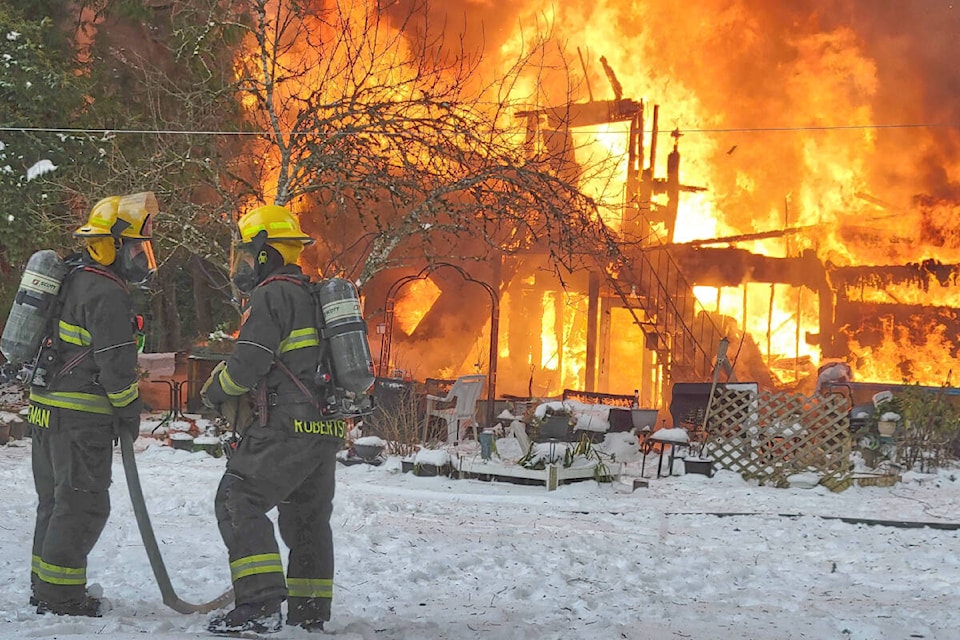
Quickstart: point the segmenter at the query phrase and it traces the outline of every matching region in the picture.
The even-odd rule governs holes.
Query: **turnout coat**
[[[298,266],[288,265],[279,268],[252,291],[248,313],[227,363],[212,375],[205,393],[208,402],[218,406],[232,396],[255,394],[258,418],[243,434],[236,450],[231,455],[215,501],[218,524],[228,551],[237,605],[289,598],[290,620],[329,620],[333,588],[333,536],[330,525],[334,492],[336,456],[346,434],[346,422],[341,419],[323,419],[319,412],[316,396],[307,397],[303,389],[314,395],[314,377],[320,356],[320,338],[314,299]],[[276,506],[280,533],[290,552],[285,576],[272,522],[265,514]]]
[[[38,363],[47,371],[31,389],[28,419],[33,431],[32,464],[38,503],[31,564],[31,587],[35,598],[42,603],[82,602],[85,597],[87,557],[104,529],[110,510],[109,495],[115,420],[121,417],[138,420],[140,411],[134,314],[130,295],[124,282],[109,270],[86,262],[77,265],[64,282],[59,311],[55,314]]]

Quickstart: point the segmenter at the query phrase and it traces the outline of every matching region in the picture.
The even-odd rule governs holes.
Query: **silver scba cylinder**
[[[60,290],[63,279],[67,272],[67,266],[54,250],[43,250],[35,253],[29,258],[0,340],[0,351],[9,363],[16,365],[33,361],[36,356],[45,331],[46,324]]]
[[[329,341],[335,384],[348,391],[358,394],[364,393],[375,383],[374,368],[368,342],[366,325],[362,317],[357,289],[352,282],[339,278],[331,278],[320,282],[318,292],[324,324],[323,336]]]

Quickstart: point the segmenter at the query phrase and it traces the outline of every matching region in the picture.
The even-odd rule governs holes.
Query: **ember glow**
[[[951,55],[960,34],[960,8],[944,0],[918,2],[723,0],[677,3],[625,0],[526,1],[501,3],[452,0],[432,6],[422,25],[424,32],[444,28],[446,42],[463,42],[467,51],[483,51],[485,73],[507,68],[532,37],[550,36],[541,67],[514,84],[511,98],[520,108],[539,109],[621,98],[661,108],[658,131],[645,121],[643,164],[656,143],[654,178],[663,178],[674,142],[681,156],[680,183],[699,188],[681,193],[672,242],[679,244],[773,232],[768,238],[731,240],[713,247],[733,246],[760,256],[788,261],[813,251],[821,264],[836,307],[826,336],[819,292],[805,286],[755,279],[759,274],[745,272],[734,286],[704,286],[698,272],[684,271],[704,309],[745,329],[778,386],[810,387],[821,358],[843,357],[852,364],[857,380],[943,384],[958,350],[956,308],[960,301],[952,267],[946,277],[925,269],[921,278],[886,278],[886,270],[933,261],[946,266],[960,264],[960,185],[956,178],[960,163],[960,75]],[[502,391],[521,395],[584,387],[586,287],[562,289],[520,278],[500,288],[504,303],[535,295],[542,313],[522,320],[517,308],[503,305],[499,347]],[[584,169],[603,164],[604,172],[584,170],[581,187],[601,202],[600,216],[618,229],[626,200],[627,122],[582,126],[571,131],[577,160]],[[612,308],[601,339],[597,390],[632,394],[638,362],[655,363],[655,356],[643,353],[644,335],[621,308]],[[490,335],[488,325],[460,341],[463,366],[474,361],[479,335]],[[407,6],[399,2],[383,9],[389,18]],[[351,3],[358,17],[373,8]],[[472,373],[447,366],[444,372]],[[666,204],[655,194],[653,207]],[[520,334],[532,336],[525,347]],[[854,269],[873,268],[862,276]]]

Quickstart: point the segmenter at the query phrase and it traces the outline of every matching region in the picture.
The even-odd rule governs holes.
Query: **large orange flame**
[[[521,0],[510,4],[453,0],[433,6],[422,27],[426,31],[445,28],[447,42],[463,42],[468,51],[483,49],[487,73],[508,67],[532,38],[548,34],[555,46],[545,49],[541,67],[514,85],[511,99],[539,107],[614,97],[618,83],[624,97],[649,100],[664,106],[662,132],[681,132],[681,182],[706,188],[703,192],[683,195],[675,231],[675,242],[805,226],[806,232],[740,246],[756,253],[787,258],[810,248],[824,261],[838,266],[903,264],[935,258],[948,263],[960,262],[956,209],[960,190],[952,178],[960,167],[958,130],[934,125],[956,121],[958,97],[939,88],[957,82],[957,72],[942,62],[960,23],[959,12],[946,3],[901,3],[880,7],[873,0],[782,2],[767,0],[703,0],[696,5],[628,0]],[[748,284],[720,289],[699,286],[695,292],[704,306],[745,326],[770,362],[786,358],[817,363],[820,353],[802,337],[818,331],[816,295],[786,285]],[[944,327],[931,326],[921,342],[889,327],[879,345],[850,344],[858,377],[899,383],[904,375],[904,352],[914,361],[909,373],[919,383],[940,384],[946,376]],[[582,298],[560,293],[544,294],[538,361],[526,364],[551,372],[550,391],[581,384],[583,347]],[[597,156],[615,159],[607,173],[590,175],[581,186],[602,203],[601,214],[612,227],[618,224],[625,188],[626,126],[612,123],[574,131],[577,159],[586,166]],[[950,288],[901,287],[866,292],[882,300],[960,306],[959,294]],[[294,47],[287,55],[299,57],[308,68],[325,69],[309,47]],[[377,2],[343,4],[343,11],[359,20],[371,14]],[[796,382],[800,372],[787,366],[781,382]],[[325,77],[305,74],[303,83],[321,87]],[[658,155],[654,174],[665,174],[666,153]],[[402,11],[405,3],[393,3],[385,12]],[[502,338],[501,355],[510,352]]]

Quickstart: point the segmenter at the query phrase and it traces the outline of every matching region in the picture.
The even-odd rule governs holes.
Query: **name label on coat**
[[[295,433],[307,433],[319,435],[327,435],[342,438],[346,437],[347,426],[345,420],[341,419],[312,421],[300,420],[293,420]]]

